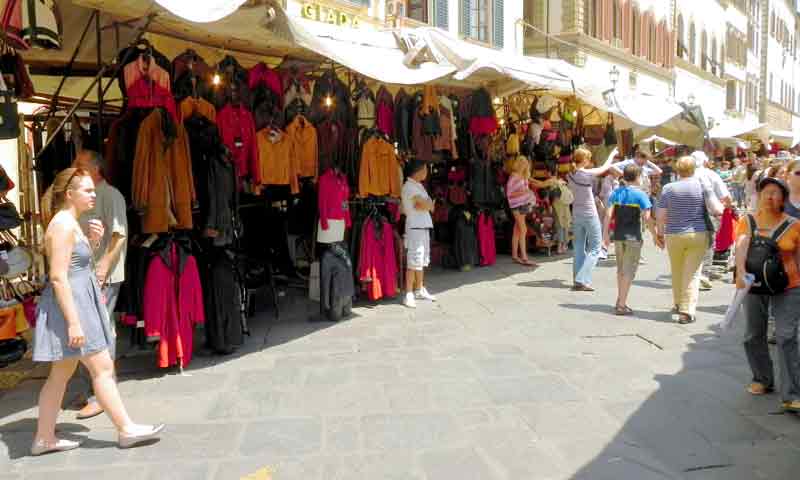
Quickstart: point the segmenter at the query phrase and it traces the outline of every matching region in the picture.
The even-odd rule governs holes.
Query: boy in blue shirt
[[[617,272],[618,296],[614,312],[618,315],[629,315],[634,312],[627,306],[628,294],[640,263],[643,240],[642,233],[642,221],[653,232],[653,225],[650,220],[652,205],[648,195],[638,188],[642,170],[637,164],[628,164],[623,171],[624,184],[612,192],[604,220],[604,244],[609,247],[612,235],[610,231],[611,218],[615,219],[613,238],[615,244]]]

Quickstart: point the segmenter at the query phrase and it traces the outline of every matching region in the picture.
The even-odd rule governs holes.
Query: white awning
[[[787,130],[770,130],[769,135],[775,142],[783,143],[790,148],[800,143],[800,132],[795,132]]]
[[[155,1],[175,15],[190,21],[200,23],[217,21],[235,12],[235,11],[248,0],[203,0],[200,2],[195,2],[188,0],[157,0]]]
[[[548,90],[554,93],[577,94],[574,78],[584,75],[579,69],[562,60],[511,54],[462,40],[443,30],[430,27],[423,27],[405,31],[422,37],[440,60],[453,65],[458,70],[453,75],[454,80],[475,80],[484,82],[496,82],[499,95],[506,95],[522,89],[532,88]]]
[[[766,129],[767,123],[760,123],[754,119],[747,120],[732,118],[723,118],[716,126],[710,130],[709,135],[711,139],[728,139],[742,136],[750,134],[754,134],[761,139],[766,140],[767,134]]]
[[[347,29],[315,21],[293,18],[288,18],[288,24],[294,41],[300,46],[317,53],[366,76],[384,83],[410,85],[427,83],[435,81],[456,72],[456,67],[447,62],[426,62],[416,66],[407,67],[404,61],[406,53],[401,49],[395,36],[391,31],[378,31]]]
[[[639,141],[641,143],[646,143],[657,142],[670,146],[678,145],[676,144],[678,143],[661,137],[657,135],[651,135],[650,137],[644,138]]]

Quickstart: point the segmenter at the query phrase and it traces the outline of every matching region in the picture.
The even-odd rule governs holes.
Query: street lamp
[[[612,88],[607,90],[602,93],[604,100],[609,109],[616,107],[616,100],[614,94],[615,94],[616,86],[619,80],[620,72],[615,64],[609,72],[609,79],[612,85]]]
[[[614,65],[609,72],[609,78],[612,85],[612,90],[615,90],[617,84],[619,80],[620,75],[620,71],[618,69],[616,65]]]

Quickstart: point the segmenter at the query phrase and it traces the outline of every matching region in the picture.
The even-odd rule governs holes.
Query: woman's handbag
[[[3,272],[1,276],[6,279],[14,279],[26,273],[31,267],[33,263],[33,256],[27,248],[19,245],[13,234],[9,231],[0,231],[0,240],[3,240],[0,244],[0,260],[3,264]]]
[[[9,201],[4,203],[0,203],[0,230],[8,230],[16,228],[20,226],[23,220],[20,216],[15,205]]]

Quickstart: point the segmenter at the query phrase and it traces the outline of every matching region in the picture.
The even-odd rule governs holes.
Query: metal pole
[[[53,133],[49,136],[45,145],[34,158],[38,159],[40,156],[55,139],[65,125],[71,118],[94,87],[96,83],[100,80],[108,69],[110,65],[103,65],[86,90],[77,102],[72,106],[67,114]],[[112,77],[112,79],[101,92],[101,96],[104,96],[122,66],[132,54],[133,49],[129,49],[121,61],[116,63]],[[136,36],[130,44],[131,48],[139,41],[151,22],[155,18],[156,14],[151,14],[146,23],[139,31]]]
[[[90,26],[91,26],[93,17],[97,16],[97,10],[95,10],[89,18],[77,44],[67,65],[66,70],[53,96],[49,112],[44,122],[46,125],[50,118],[54,115],[56,106],[63,86],[68,76],[70,76],[73,66],[81,47],[84,43],[85,36],[88,32]]]
[[[97,87],[98,119],[98,139],[97,150],[98,152],[102,151],[104,134],[103,123],[103,102],[104,100],[102,84],[102,76],[98,79]],[[102,33],[100,23],[100,14],[99,10],[95,10],[96,47],[98,69],[102,69]],[[110,81],[113,82],[113,77]]]
[[[546,5],[546,58],[550,58],[550,0],[547,0]]]

